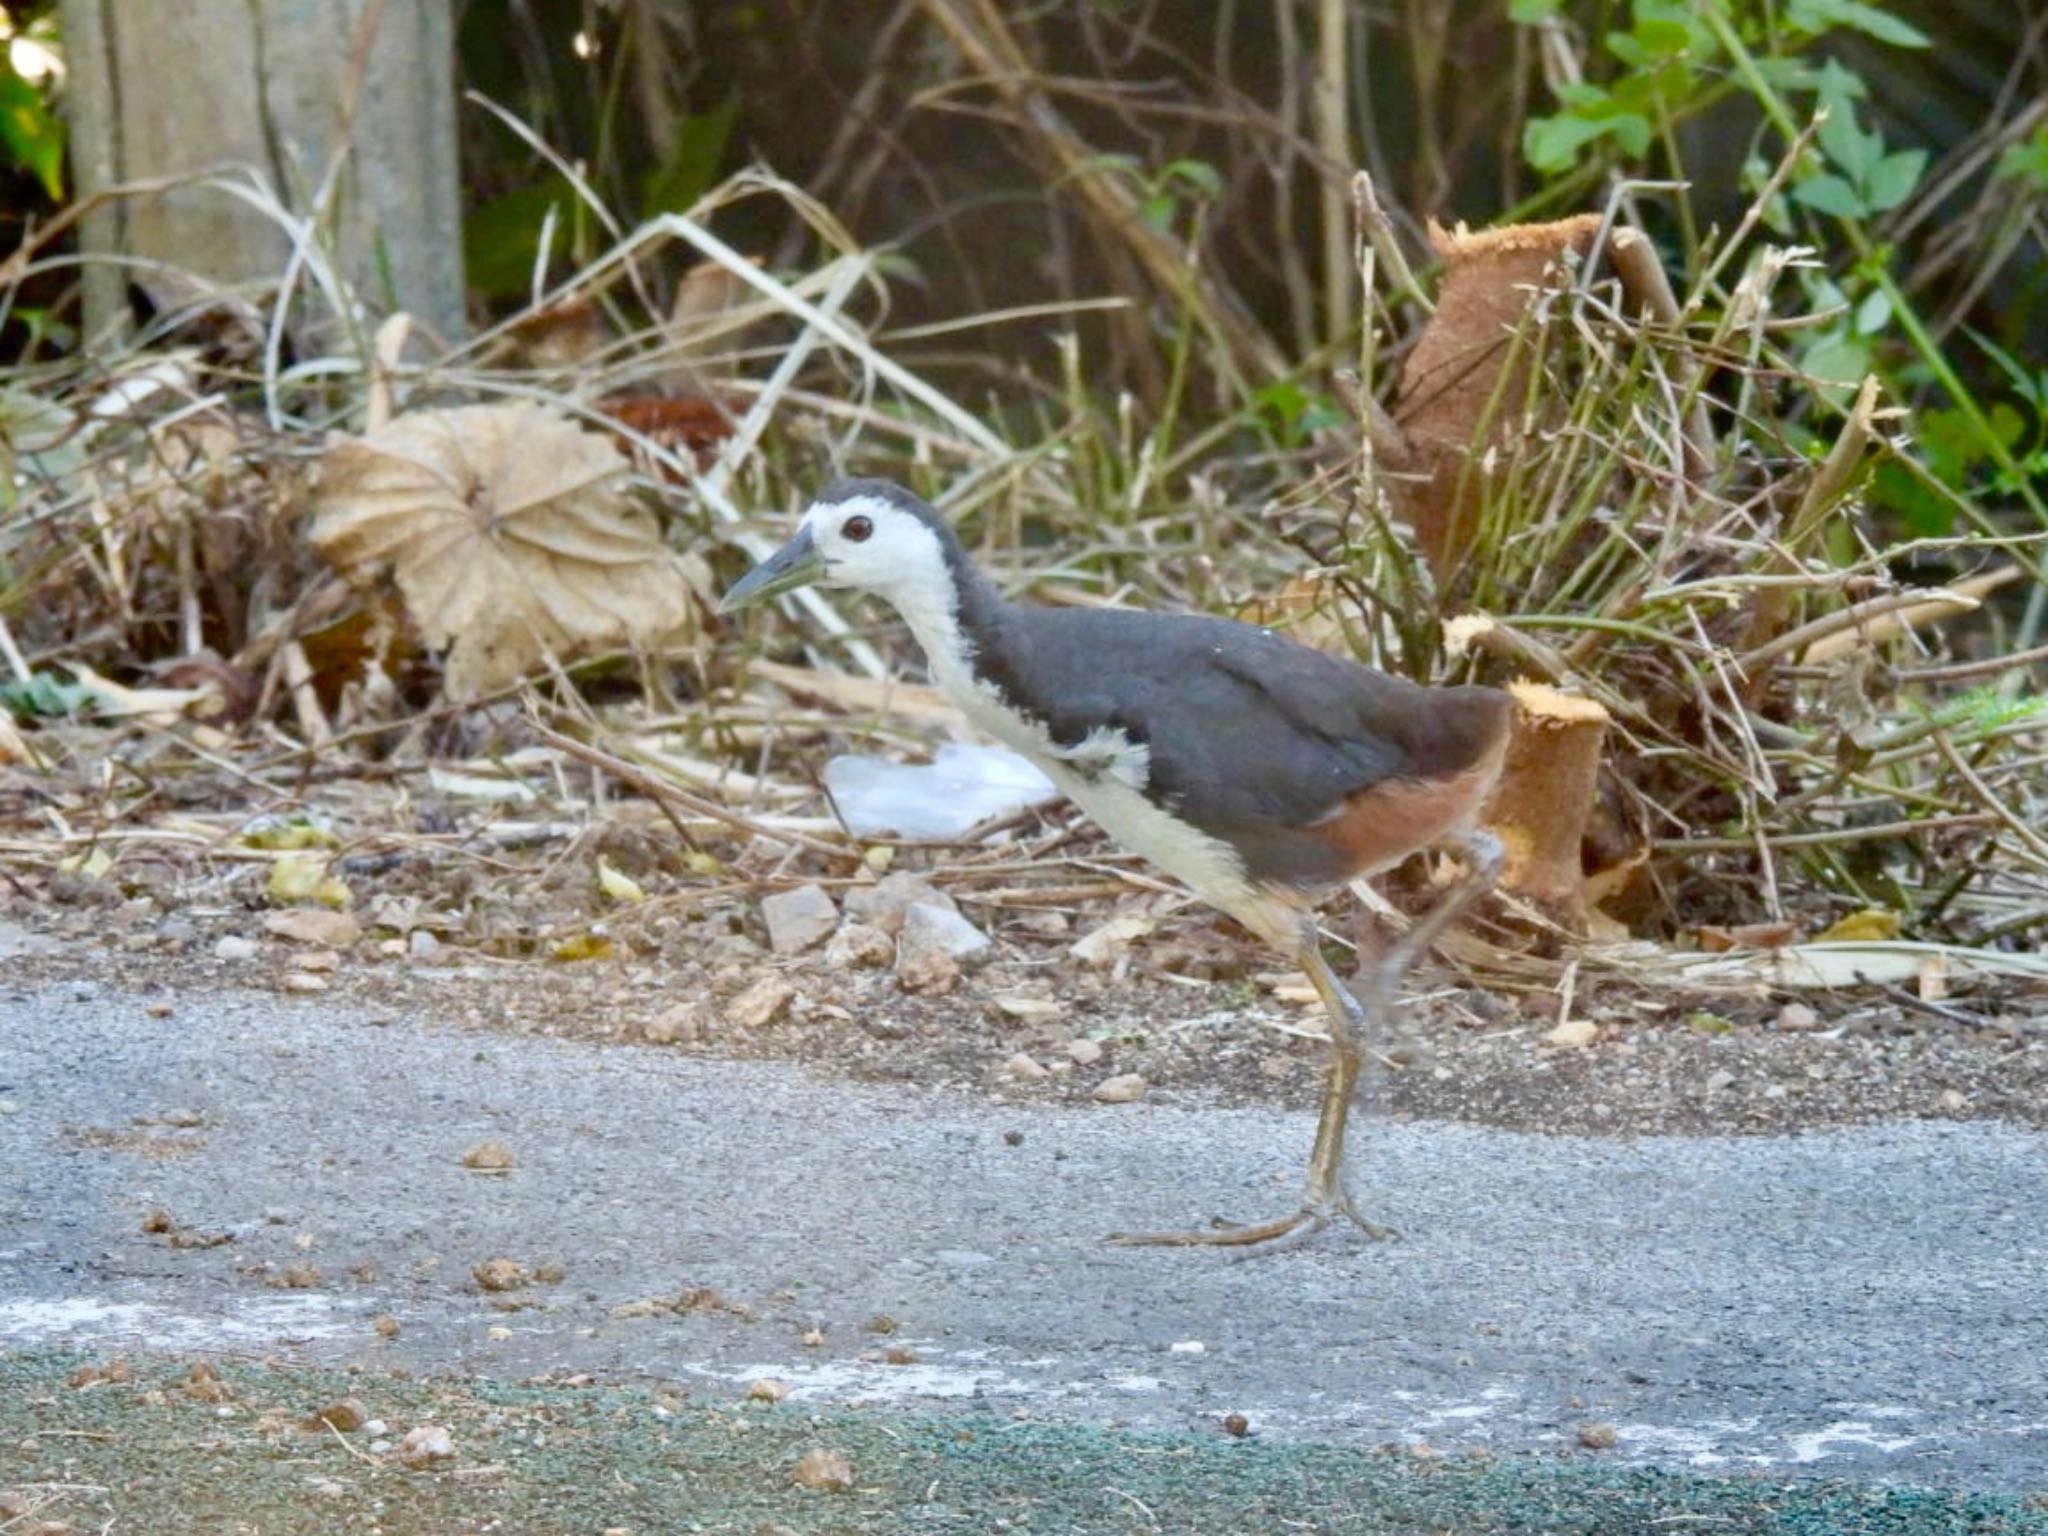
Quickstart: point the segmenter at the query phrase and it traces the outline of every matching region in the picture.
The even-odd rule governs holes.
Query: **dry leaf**
[[[391,572],[428,644],[447,650],[447,691],[464,698],[518,679],[549,654],[565,659],[611,645],[657,642],[680,626],[688,614],[689,587],[682,563],[662,542],[656,525],[626,495],[627,462],[610,440],[528,402],[412,412],[363,437],[332,439],[322,461],[312,538],[317,549],[343,573]]]
[[[624,904],[636,905],[646,900],[646,893],[638,883],[615,868],[606,857],[600,856],[596,869],[597,882],[603,894],[611,900]]]
[[[345,908],[353,903],[353,893],[345,883],[328,875],[328,860],[315,855],[289,854],[273,864],[266,886],[266,894],[274,901],[287,905],[313,899],[330,908]]]
[[[1815,942],[1855,942],[1891,940],[1897,937],[1902,926],[1898,913],[1879,909],[1864,909],[1843,917],[1820,934]]]

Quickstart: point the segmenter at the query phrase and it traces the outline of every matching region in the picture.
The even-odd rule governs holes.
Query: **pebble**
[[[1093,1101],[1106,1104],[1119,1104],[1133,1102],[1143,1097],[1151,1086],[1143,1076],[1132,1072],[1111,1077],[1098,1084],[1091,1094]]]
[[[450,1432],[442,1427],[430,1424],[417,1426],[407,1432],[398,1444],[399,1459],[409,1467],[423,1467],[438,1461],[454,1458],[455,1450]]]
[[[1609,1449],[1618,1443],[1618,1433],[1612,1425],[1601,1423],[1590,1423],[1580,1426],[1577,1433],[1577,1439],[1580,1446],[1591,1449]]]
[[[233,962],[241,962],[255,959],[261,949],[257,941],[241,935],[226,935],[217,941],[214,947],[214,954],[217,959]]]
[[[1075,957],[1092,966],[1109,967],[1127,951],[1134,940],[1153,931],[1156,925],[1151,919],[1133,914],[1126,914],[1111,919],[1093,929],[1070,946],[1070,951]]]
[[[284,977],[283,986],[286,991],[298,993],[313,993],[328,990],[329,982],[324,976],[301,971],[296,971]]]
[[[1050,1076],[1050,1071],[1027,1053],[1019,1051],[1010,1056],[1003,1064],[1003,1070],[1006,1075],[1025,1080],[1037,1080]],[[1,1107],[0,1112],[11,1112]]]
[[[409,957],[416,962],[430,961],[436,957],[441,947],[440,942],[435,934],[425,929],[413,929],[406,940]]]
[[[1779,1010],[1776,1021],[1778,1029],[1794,1032],[1814,1031],[1823,1027],[1823,1023],[1817,1011],[1808,1005],[1800,1002],[1789,1002]]]
[[[1563,1048],[1581,1048],[1591,1045],[1598,1037],[1598,1027],[1590,1019],[1576,1017],[1564,1020],[1540,1037],[1542,1043]]]
[[[885,968],[891,964],[895,955],[895,946],[889,935],[876,927],[860,921],[848,921],[842,925],[827,944],[824,954],[825,964],[835,970]]]
[[[796,994],[796,988],[780,976],[766,976],[755,982],[729,1001],[725,1007],[725,1017],[732,1023],[743,1028],[759,1028],[773,1022],[785,1009]]]
[[[858,886],[847,892],[844,901],[847,917],[877,928],[892,936],[900,932],[908,908],[919,903],[958,911],[953,900],[920,875],[907,871],[899,871],[886,876],[872,886]]]
[[[991,948],[991,940],[953,907],[917,901],[906,908],[898,941],[899,949],[934,946],[944,949],[954,960],[966,964],[986,956]]]
[[[643,1038],[651,1044],[672,1044],[702,1040],[711,1033],[712,1012],[708,1004],[699,998],[670,1006],[642,1026]]]
[[[814,883],[766,896],[759,905],[768,931],[771,951],[778,955],[792,955],[808,950],[832,936],[839,923],[839,913],[829,894],[819,885]]]
[[[961,973],[959,963],[942,946],[899,944],[894,971],[899,985],[906,991],[923,995],[937,996],[950,992],[958,983]]]
[[[1103,1060],[1106,1050],[1102,1043],[1091,1038],[1081,1037],[1070,1041],[1066,1049],[1069,1057],[1077,1065],[1085,1067],[1094,1065]]]

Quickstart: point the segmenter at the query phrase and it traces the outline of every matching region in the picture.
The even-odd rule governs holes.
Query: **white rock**
[[[986,956],[991,948],[991,940],[954,908],[917,901],[906,908],[898,941],[899,949],[941,948],[957,962],[970,963]]]
[[[1076,1065],[1085,1067],[1097,1064],[1105,1057],[1106,1049],[1100,1041],[1083,1036],[1070,1041],[1067,1047],[1067,1053]]]
[[[1050,1076],[1050,1071],[1027,1053],[1019,1051],[1010,1056],[1002,1067],[1006,1075],[1023,1080],[1038,1080]]]
[[[766,896],[761,903],[761,911],[768,930],[771,950],[778,955],[797,954],[825,941],[839,925],[839,913],[830,896],[815,883]]]
[[[410,1467],[423,1467],[455,1456],[455,1448],[449,1431],[441,1426],[428,1424],[416,1426],[404,1435],[399,1443],[398,1452],[400,1460]]]
[[[258,942],[242,935],[227,935],[218,940],[214,948],[214,956],[220,960],[238,962],[254,959],[261,952]]]
[[[432,961],[437,955],[442,945],[434,933],[425,929],[415,929],[410,932],[407,942],[407,951],[412,960],[420,962]]]

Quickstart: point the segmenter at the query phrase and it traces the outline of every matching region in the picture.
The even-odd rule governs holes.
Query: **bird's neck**
[[[922,572],[895,585],[882,594],[903,618],[925,655],[935,682],[957,702],[964,702],[975,693],[980,671],[976,660],[999,640],[1006,603],[992,581],[960,551],[951,550],[944,569]]]

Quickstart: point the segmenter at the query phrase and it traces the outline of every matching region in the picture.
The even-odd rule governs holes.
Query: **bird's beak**
[[[817,582],[827,573],[825,560],[815,547],[810,530],[806,527],[731,587],[719,601],[719,612],[728,613],[754,602]]]

